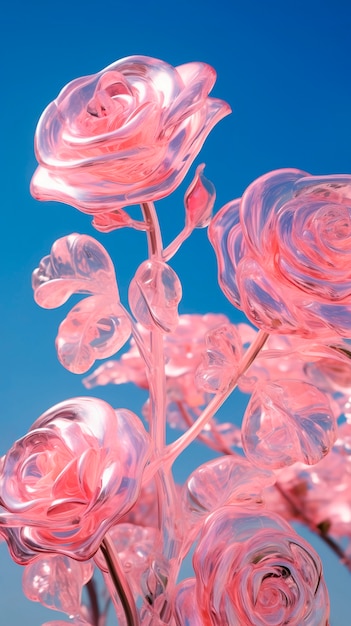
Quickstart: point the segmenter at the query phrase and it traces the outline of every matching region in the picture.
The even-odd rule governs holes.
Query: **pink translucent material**
[[[154,556],[155,548],[159,539],[159,530],[155,527],[139,526],[134,524],[126,523],[119,523],[110,529],[110,534],[120,563],[126,575],[135,596],[142,596],[142,588],[141,584],[142,578],[150,562]],[[95,562],[99,565],[100,569],[107,572],[106,564],[100,552],[95,556]]]
[[[329,454],[316,465],[311,467],[301,463],[297,463],[276,473],[281,492],[274,489],[267,489],[265,494],[267,499],[266,505],[273,510],[279,510],[289,520],[294,519],[309,525],[313,529],[318,528],[327,532],[336,539],[342,538],[347,539],[349,553],[351,557],[351,424],[344,423],[339,426],[338,440]]]
[[[203,173],[205,165],[201,164],[196,170],[194,178],[184,195],[185,217],[185,224],[183,229],[167,247],[162,251],[162,258],[166,261],[172,258],[183,243],[191,234],[195,228],[202,228],[207,227],[211,219],[216,196],[215,186],[206,178]]]
[[[56,200],[68,203],[85,212],[93,214],[113,211],[119,223],[125,220],[124,213],[117,213],[122,207],[161,198],[171,193],[181,182],[214,125],[231,111],[224,101],[208,97],[216,78],[214,69],[205,63],[189,63],[175,68],[160,60],[144,56],[132,56],[117,61],[97,74],[77,79],[66,86],[55,101],[48,106],[40,119],[36,133],[35,150],[39,166],[32,180],[31,191],[35,198],[42,200]]]
[[[191,545],[208,516],[219,507],[229,504],[247,507],[251,505],[255,506],[263,501],[263,491],[276,481],[273,472],[258,469],[250,464],[245,458],[238,456],[227,456],[218,458],[200,466],[189,476],[182,490],[182,506],[184,522],[187,527],[185,538],[185,543]]]
[[[259,385],[251,397],[245,413],[242,428],[242,437],[244,452],[251,462],[261,467],[272,469],[282,467],[300,461],[309,465],[317,463],[328,453],[336,439],[337,433],[336,421],[327,396],[316,387],[305,382],[296,380],[278,380],[264,385]]]
[[[142,486],[137,500],[133,506],[121,519],[119,523],[131,524],[136,526],[147,527],[157,527],[158,523],[158,517],[157,492],[154,481],[150,481]]]
[[[306,337],[331,338],[339,335],[347,337],[351,331],[351,284],[350,261],[351,227],[351,176],[343,175],[315,177],[298,170],[283,169],[266,174],[252,183],[244,193],[241,199],[230,202],[221,209],[210,225],[209,236],[217,255],[220,286],[230,301],[243,310],[249,319],[258,327],[268,332],[285,334],[296,333]]]
[[[208,97],[217,76],[207,63],[191,63],[175,67],[151,57],[135,56],[119,60],[97,74],[72,81],[44,111],[36,131],[35,148],[39,164],[30,188],[37,199],[64,201],[93,216],[93,226],[104,233],[127,226],[146,234],[148,257],[139,265],[128,287],[129,314],[121,304],[113,263],[102,245],[87,235],[74,234],[58,239],[32,276],[36,303],[47,308],[58,307],[74,295],[84,295],[60,325],[56,345],[60,362],[73,373],[85,372],[96,360],[111,357],[133,336],[120,360],[105,362],[84,381],[87,387],[132,382],[148,392],[143,411],[150,436],[135,413],[93,398],[74,398],[48,409],[0,461],[0,541],[5,540],[15,561],[25,566],[24,583],[26,597],[67,614],[73,626],[106,626],[108,603],[112,601],[119,626],[328,626],[329,602],[320,560],[312,548],[287,524],[288,519],[303,522],[330,546],[351,572],[351,466],[351,339],[351,175],[315,177],[295,169],[277,170],[254,181],[239,199],[227,203],[211,221],[216,192],[200,164],[184,196],[185,225],[165,249],[154,201],[169,195],[180,185],[213,126],[231,111],[225,102]],[[229,300],[243,311],[260,332],[245,324],[233,325],[225,315],[178,315],[182,289],[178,276],[168,263],[195,228],[207,228],[218,260],[220,286]],[[196,468],[181,487],[174,482],[172,464],[196,438],[223,455]],[[250,395],[241,430],[232,423],[218,424],[214,417],[236,386]],[[177,585],[182,561],[193,550],[194,577]],[[186,432],[167,445],[167,423]],[[140,203],[142,219],[131,218],[127,207]],[[95,567],[99,569],[106,587],[96,586]],[[342,421],[337,442],[336,417]],[[60,619],[45,626],[65,626]]]
[[[282,519],[274,514],[231,506],[226,506],[213,513],[206,522],[198,545],[195,551],[193,561],[196,579],[186,581],[179,586],[176,603],[176,626],[225,626],[282,626],[287,623],[296,626],[327,626],[329,611],[328,593],[323,579],[321,562],[314,550]]]
[[[340,338],[333,347],[322,343],[301,338],[296,335],[271,335],[266,344],[245,376],[242,376],[239,382],[239,388],[246,393],[252,393],[259,382],[286,378],[306,381],[314,384],[326,392],[346,390],[348,385],[351,389],[350,360],[347,355],[348,344]]]
[[[197,168],[195,176],[185,195],[184,201],[186,210],[186,226],[191,229],[196,228],[203,228],[209,225],[211,218],[216,196],[214,185],[202,174],[206,165],[202,164]]]
[[[125,409],[115,410],[104,401],[94,398],[75,398],[61,403],[51,408],[34,423],[27,435],[17,441],[2,460],[0,479],[0,525],[7,524],[2,530],[14,560],[21,564],[25,564],[38,556],[38,552],[53,552],[66,555],[79,560],[86,560],[95,553],[109,527],[132,507],[138,496],[142,472],[150,453],[148,436],[136,415]]]
[[[226,316],[217,314],[207,314],[203,315],[179,315],[179,322],[174,331],[164,336],[165,364],[166,377],[169,382],[169,394],[178,389],[178,397],[185,399],[187,403],[194,406],[194,402],[204,403],[203,394],[200,388],[194,387],[195,375],[205,356],[206,348],[206,334],[230,323]],[[99,385],[105,385],[109,383],[119,384],[127,382],[133,382],[144,389],[148,386],[145,361],[141,357],[133,338],[130,343],[130,348],[128,352],[124,353],[118,361],[109,361],[101,365],[98,369],[82,381],[89,388]],[[147,338],[144,328],[139,327],[142,337],[147,346]]]
[[[203,356],[202,363],[197,370],[196,375],[196,379],[199,386],[210,393],[213,393],[225,390],[232,379],[236,376],[238,369],[238,365],[243,355],[242,339],[239,334],[238,329],[232,324],[224,324],[208,332],[205,337],[207,349]]]
[[[162,332],[168,333],[175,330],[178,324],[178,305],[181,299],[182,293],[182,288],[178,277],[172,268],[162,261],[156,260],[150,260],[144,262],[138,269],[130,284],[129,291],[129,304],[132,312],[139,323],[146,329],[151,330],[158,327]]]
[[[217,314],[203,315],[180,315],[178,325],[174,331],[164,335],[167,415],[168,422],[172,427],[186,430],[198,416],[202,407],[216,390],[225,388],[229,378],[235,375],[235,369],[243,349],[239,342],[248,343],[255,335],[255,331],[246,324],[232,325],[226,316]],[[106,361],[82,381],[88,389],[99,385],[133,383],[146,390],[149,384],[147,378],[145,361],[141,356],[133,338],[129,350],[122,355],[119,360]],[[222,453],[229,451],[232,445],[237,445],[240,440],[240,434],[235,426],[229,423],[217,426],[213,419],[201,436],[206,444]],[[139,325],[138,329],[144,344],[150,349],[148,337],[145,329]],[[149,416],[148,404],[144,408],[144,415]]]
[[[45,308],[53,308],[61,305],[74,293],[91,294],[72,309],[60,326],[56,342],[57,353],[61,364],[73,373],[84,373],[94,364],[95,360],[109,357],[121,348],[130,336],[131,326],[128,315],[120,303],[113,263],[103,246],[93,238],[86,235],[73,234],[57,240],[53,245],[50,254],[42,259],[38,268],[33,272],[32,283],[36,303]]]
[[[90,580],[93,574],[94,567],[92,561],[80,562],[63,555],[47,555],[38,559],[26,566],[23,576],[23,589],[26,596],[30,600],[39,602],[48,608],[64,612],[71,617],[81,614],[81,598],[83,586]]]

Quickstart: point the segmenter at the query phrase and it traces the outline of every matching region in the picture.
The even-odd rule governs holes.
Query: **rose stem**
[[[150,339],[152,359],[152,365],[148,371],[150,394],[150,431],[154,446],[156,460],[162,457],[166,443],[166,401],[167,397],[163,335],[158,328],[154,327],[150,332]],[[176,511],[175,502],[176,495],[174,482],[170,466],[166,468],[158,464],[155,482],[157,491],[159,526],[163,543],[163,552],[164,562],[168,564],[168,571],[164,573],[165,586],[171,587],[171,582],[175,582],[178,573],[176,563],[180,566],[179,555],[179,542],[175,530],[175,515]],[[155,207],[152,202],[144,202],[141,207],[147,228],[148,253],[149,259],[163,262],[162,256],[163,250],[161,231]]]
[[[246,372],[257,356],[265,344],[270,335],[264,331],[260,330],[257,334],[255,339],[245,353],[239,364],[237,373],[229,383],[226,389],[215,395],[204,410],[199,417],[187,431],[173,443],[168,446],[163,457],[162,462],[167,464],[172,463],[185,448],[198,436],[209,421],[213,417],[217,411],[234,390],[237,385],[239,378]]]
[[[96,588],[94,580],[90,579],[86,584],[86,588],[89,599],[90,607],[91,621],[94,626],[99,626],[100,613],[98,600],[96,592]]]
[[[164,368],[163,337],[162,333],[156,328],[150,331],[151,339],[152,366],[148,372],[149,377],[150,389],[151,418],[150,423],[151,435],[153,440],[155,452],[157,456],[163,449],[165,444],[165,402],[166,394]],[[154,205],[151,203],[142,203],[142,210],[147,228],[148,254],[150,260],[162,260],[162,239],[158,220]]]
[[[216,451],[226,455],[231,455],[235,454],[227,444],[226,445],[225,439],[218,431],[216,427],[211,429],[216,441],[212,442],[209,438],[203,435],[202,432],[198,435],[198,439],[205,445],[211,448]],[[177,401],[176,404],[181,415],[187,427],[191,427],[194,422],[185,405],[181,401]]]
[[[280,494],[287,502],[290,506],[295,516],[303,521],[304,524],[313,532],[322,539],[337,556],[343,565],[351,572],[351,560],[347,558],[342,548],[333,538],[312,522],[304,512],[292,494],[287,494],[277,480],[274,486]]]
[[[115,591],[117,593],[118,599],[121,603],[126,618],[127,626],[139,626],[139,619],[136,604],[126,576],[121,566],[112,541],[112,540],[107,532],[100,546],[101,551],[105,559],[109,574],[109,577],[113,584],[112,593],[112,599],[116,605]]]

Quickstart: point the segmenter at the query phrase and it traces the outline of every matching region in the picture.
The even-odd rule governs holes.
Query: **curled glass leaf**
[[[95,229],[101,232],[110,232],[117,229],[130,226],[129,227],[133,225],[133,219],[122,209],[116,209],[110,212],[102,213],[95,213],[92,223]]]
[[[74,293],[90,295],[74,307],[60,325],[56,342],[57,353],[60,362],[65,368],[74,373],[85,373],[94,363],[96,358],[100,359],[110,357],[124,345],[131,333],[131,325],[127,314],[119,302],[119,294],[113,264],[108,254],[101,244],[90,236],[73,234],[58,240],[53,244],[50,255],[43,258],[39,266],[33,273],[32,283],[36,302],[44,308],[53,308],[61,305]]]
[[[34,292],[34,298],[38,305],[44,308],[55,308],[67,301],[72,294],[102,294],[110,293],[119,298],[113,263],[104,247],[96,240],[89,236],[75,233],[61,238],[54,242],[50,254],[42,259],[38,267],[34,271],[32,277],[32,285]]]
[[[300,380],[276,380],[259,386],[252,395],[244,416],[242,428],[242,440],[245,453],[252,463],[262,468],[275,469],[290,465],[298,461],[311,465],[319,462],[329,451],[337,438],[337,426],[327,395],[316,387]]]
[[[131,324],[127,313],[120,304],[108,300],[103,296],[92,296],[83,300],[72,309],[59,327],[56,344],[58,359],[63,366],[70,371],[77,374],[84,373],[94,364],[96,359],[106,358],[117,352],[127,341],[131,332]]]
[[[129,304],[132,312],[138,322],[146,329],[151,330],[156,327],[166,333],[174,331],[178,324],[178,305],[181,299],[182,293],[181,284],[178,277],[172,268],[162,261],[156,260],[148,260],[141,264],[131,282],[129,290]]]
[[[239,362],[243,353],[242,344],[242,340],[236,327],[231,324],[226,324],[218,327],[208,332],[205,338],[207,349],[203,356],[202,363],[197,370],[196,375],[196,380],[199,387],[210,393],[215,393],[226,388],[231,379],[235,377]]]
[[[198,526],[206,517],[220,506],[227,504],[236,504],[240,506],[261,503],[263,489],[275,483],[275,477],[273,473],[267,470],[261,470],[254,466],[246,459],[237,455],[221,457],[200,466],[191,474],[183,488],[182,497],[184,513],[191,526]]]
[[[80,610],[81,594],[83,586],[90,580],[93,574],[93,565],[91,561],[84,562],[80,562],[63,555],[46,555],[27,565],[24,571],[23,580],[23,589],[26,597],[33,601],[39,602],[48,608],[64,612],[71,616],[78,614]]]

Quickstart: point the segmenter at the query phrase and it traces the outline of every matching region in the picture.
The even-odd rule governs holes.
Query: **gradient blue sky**
[[[315,174],[350,173],[351,118],[350,113],[351,87],[351,6],[349,0],[311,0],[287,2],[272,0],[210,0],[179,0],[173,3],[137,0],[133,2],[65,0],[57,2],[15,0],[1,8],[0,41],[2,63],[1,100],[3,164],[1,170],[2,198],[2,244],[0,248],[2,356],[0,384],[1,427],[0,454],[4,453],[44,410],[61,400],[86,393],[79,378],[65,371],[57,362],[54,349],[55,330],[68,309],[44,312],[33,303],[30,281],[31,271],[48,252],[54,240],[71,232],[84,232],[99,238],[113,256],[124,303],[128,283],[139,262],[145,258],[146,250],[142,234],[123,230],[109,235],[95,235],[88,217],[65,205],[35,202],[29,195],[29,182],[35,167],[33,136],[40,113],[66,83],[79,76],[94,73],[119,58],[133,54],[143,54],[163,59],[174,65],[196,60],[207,62],[216,68],[219,78],[212,94],[230,102],[234,113],[215,127],[196,163],[207,162],[206,175],[217,185],[217,208],[241,193],[255,177],[278,167],[297,167]],[[234,322],[240,318],[216,286],[216,263],[204,231],[199,231],[186,244],[172,264],[183,282],[184,294],[180,312],[225,312]],[[22,599],[20,585],[21,568],[11,565],[4,545],[0,547],[0,624],[35,626],[60,616]],[[350,626],[349,596],[351,579],[319,543],[313,540],[323,559],[332,600],[332,626]],[[182,225],[182,194],[190,181],[191,173],[179,193],[159,203],[159,214],[167,242]],[[95,392],[117,406],[130,406],[130,387],[116,389],[104,388]],[[203,452],[197,449],[178,463],[179,475],[184,477]],[[243,402],[238,397],[227,404],[221,415],[239,420]],[[138,409],[141,399],[133,394],[134,408]]]

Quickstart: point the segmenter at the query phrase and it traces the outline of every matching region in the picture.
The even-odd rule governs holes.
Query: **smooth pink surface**
[[[207,97],[217,79],[214,69],[205,63],[189,63],[175,68],[160,60],[144,56],[132,56],[117,61],[97,74],[77,79],[67,85],[43,113],[36,132],[35,150],[39,166],[32,180],[31,191],[35,198],[42,200],[56,200],[68,203],[87,213],[118,212],[122,207],[161,198],[171,193],[181,182],[214,125],[231,111],[229,105],[221,100]],[[125,221],[125,214],[120,214],[120,221]]]
[[[76,293],[90,295],[71,310],[59,328],[56,345],[59,360],[64,367],[74,373],[84,373],[94,364],[95,360],[110,357],[124,345],[131,333],[131,324],[127,313],[120,303],[118,290],[113,263],[105,249],[98,241],[86,235],[72,234],[56,241],[53,245],[50,254],[42,259],[38,268],[33,272],[32,283],[35,301],[44,308],[52,308],[62,305],[72,295]]]
[[[155,327],[166,333],[173,331],[177,328],[178,322],[178,305],[181,299],[182,293],[182,289],[180,281],[177,275],[171,267],[162,261],[152,259],[141,264],[137,270],[130,284],[129,291],[129,303],[131,311],[138,322],[146,329],[151,330]]]
[[[75,398],[61,403],[51,408],[39,418],[24,437],[16,442],[2,460],[0,479],[0,524],[7,524],[2,530],[13,558],[20,564],[24,564],[37,557],[39,552],[47,552],[63,554],[79,560],[86,560],[95,553],[109,527],[132,507],[138,496],[142,472],[150,453],[149,438],[137,416],[126,409],[115,410],[104,401],[94,398]]]
[[[337,437],[336,421],[327,396],[315,386],[303,381],[286,379],[277,380],[273,383],[259,384],[251,397],[244,416],[242,427],[242,438],[244,451],[249,460],[260,467],[270,469],[280,468],[298,461],[311,465],[319,462],[331,449]]]
[[[211,218],[216,197],[215,186],[202,174],[206,165],[202,164],[196,170],[195,176],[185,195],[184,201],[186,210],[186,225],[190,228],[203,228],[208,226]]]
[[[218,508],[228,504],[246,507],[263,503],[265,489],[275,482],[274,473],[267,470],[261,470],[255,467],[245,458],[237,455],[220,457],[199,466],[187,479],[182,490],[182,507],[184,524],[186,528],[185,537],[186,546],[190,547],[208,516]]]
[[[177,615],[176,626],[225,626],[281,626],[286,623],[295,626],[324,626],[328,625],[329,603],[327,590],[323,579],[320,559],[313,549],[279,516],[256,510],[227,506],[219,509],[206,520],[198,546],[195,551],[193,561],[196,579],[187,581],[179,587],[176,606]]]
[[[296,333],[306,337],[332,338],[338,335],[348,337],[351,331],[351,282],[350,259],[351,229],[351,176],[341,175],[314,177],[300,170],[282,169],[267,174],[253,182],[246,190],[241,198],[228,203],[217,214],[209,227],[209,237],[217,255],[220,286],[230,301],[241,309],[254,324],[267,332],[285,334]]]
[[[243,341],[235,325],[227,323],[207,332],[205,336],[206,346],[206,351],[202,358],[202,362],[196,372],[196,380],[198,385],[206,391],[213,393],[225,389],[230,381],[236,376],[238,369],[238,365],[243,355]]]
[[[278,483],[284,494],[278,492],[275,488],[269,489],[265,492],[267,508],[280,512],[288,521],[294,519],[314,527],[321,527],[336,539],[343,539],[347,546],[347,553],[351,558],[351,424],[343,423],[339,428],[339,434],[338,439],[331,452],[320,462],[312,467],[297,463],[276,473]],[[283,494],[287,496],[285,500]]]
[[[30,600],[39,602],[48,608],[64,612],[71,616],[79,615],[81,611],[81,597],[83,588],[92,577],[94,569],[92,561],[79,562],[64,555],[46,555],[37,559],[25,567],[23,577],[23,589],[26,596]]]

